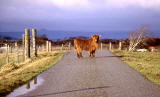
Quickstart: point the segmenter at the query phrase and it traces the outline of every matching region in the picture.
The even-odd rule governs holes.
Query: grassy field
[[[121,60],[122,60],[128,64],[128,65],[136,70],[146,77],[146,78],[159,85],[160,87],[160,52],[134,52],[118,51],[113,51],[114,54],[118,56],[120,56]]]
[[[0,68],[0,96],[4,96],[12,91],[16,88],[23,84],[24,84],[32,79],[38,75],[42,72],[46,70],[52,66],[56,63],[61,59],[65,52],[66,51],[53,51],[53,52],[46,53],[48,52],[42,52],[38,54],[38,57],[34,57],[18,64],[14,62],[9,63],[11,64],[5,64],[5,66],[3,61],[2,62]],[[3,58],[1,54],[0,58]],[[0,59],[1,60],[5,60],[4,59]]]
[[[3,54],[0,54],[0,67],[5,64],[6,64],[6,56],[3,52]],[[15,59],[16,54],[14,53],[9,53],[9,62],[12,63],[16,63],[16,57]],[[19,54],[19,62],[22,62],[23,61],[23,57],[22,54]]]
[[[6,59],[5,54],[0,54],[0,67],[6,63],[5,57]]]

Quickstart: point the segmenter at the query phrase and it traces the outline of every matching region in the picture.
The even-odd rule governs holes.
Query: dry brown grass
[[[5,64],[7,65],[2,65],[0,69],[0,95],[5,95],[7,94],[17,87],[25,83],[33,78],[45,70],[49,68],[55,64],[58,60],[60,60],[63,55],[65,51],[54,51],[49,53],[43,52],[39,53],[37,58],[32,58],[26,61],[19,64],[15,63]]]

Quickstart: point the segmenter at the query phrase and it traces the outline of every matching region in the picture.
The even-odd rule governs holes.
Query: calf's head
[[[99,42],[99,37],[100,39],[101,35],[92,35],[92,40],[97,43]]]

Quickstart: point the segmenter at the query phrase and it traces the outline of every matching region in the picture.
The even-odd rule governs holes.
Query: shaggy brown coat
[[[82,57],[82,50],[85,50],[89,52],[89,57],[93,56],[94,58],[95,56],[95,52],[97,48],[98,50],[98,45],[99,37],[102,37],[99,35],[93,35],[91,39],[86,40],[77,38],[75,39],[74,40],[74,47],[77,53],[77,57],[79,58]]]

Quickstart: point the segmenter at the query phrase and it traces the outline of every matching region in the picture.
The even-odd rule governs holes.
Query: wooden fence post
[[[17,42],[15,43],[16,53],[16,62],[19,63],[19,55]]]
[[[123,49],[122,48],[122,42],[120,40],[119,45],[119,50]]]
[[[25,30],[25,60],[29,59],[30,57],[30,32],[28,28],[26,29]]]
[[[9,46],[8,50],[10,54],[11,52],[12,54],[12,46]]]
[[[69,50],[71,50],[71,43],[69,41]]]
[[[112,44],[113,43],[109,42],[109,50],[112,50]]]
[[[36,39],[37,32],[36,29],[32,29],[32,36],[33,48],[33,53],[34,57],[37,57],[37,52]]]
[[[52,45],[50,40],[48,46],[49,44],[49,52],[53,51],[52,50]]]
[[[103,48],[103,43],[101,41],[101,51]]]
[[[46,41],[46,51],[48,52],[49,51],[49,47],[48,42],[50,41]]]
[[[62,44],[61,50],[63,50],[64,45]]]
[[[26,89],[30,89],[30,82],[27,82],[26,87]]]
[[[6,48],[6,63],[8,64],[9,63],[9,59],[8,50],[9,45],[7,44],[5,44]]]
[[[8,53],[11,53],[11,49],[9,43],[8,46]]]
[[[36,84],[37,84],[37,78],[36,76],[33,80],[33,83]]]
[[[22,37],[22,51],[23,49],[22,53],[23,61],[25,61],[25,34],[23,34]]]

